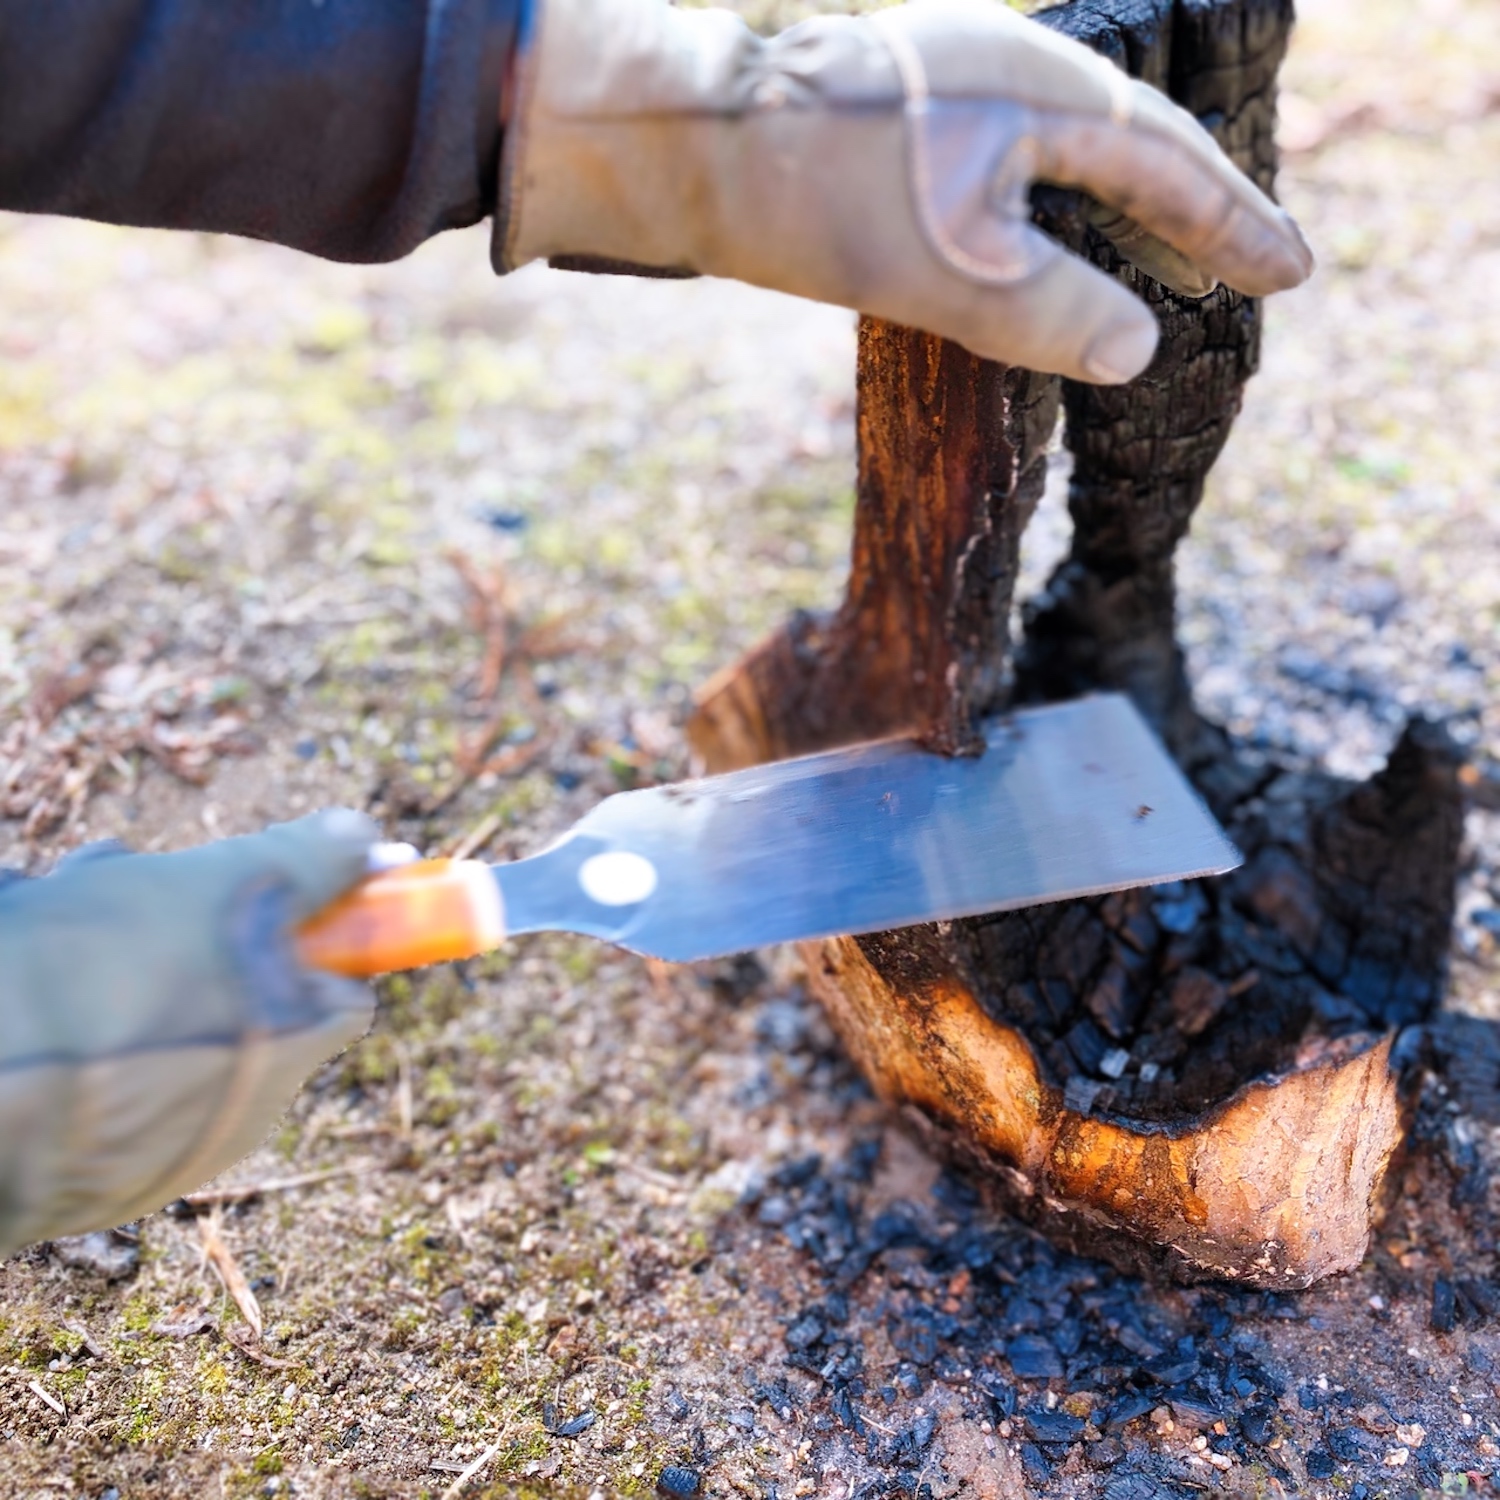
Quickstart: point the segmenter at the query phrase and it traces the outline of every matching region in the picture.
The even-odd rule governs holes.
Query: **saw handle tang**
[[[350,977],[361,978],[477,956],[498,946],[506,936],[502,899],[491,869],[480,860],[431,859],[412,862],[372,875],[296,929],[294,940],[298,959],[307,966]]]

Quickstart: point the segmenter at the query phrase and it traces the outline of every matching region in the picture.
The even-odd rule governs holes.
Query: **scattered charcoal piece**
[[[1139,1016],[1141,1004],[1137,991],[1131,983],[1125,965],[1117,960],[1109,963],[1085,997],[1084,1005],[1100,1026],[1114,1041],[1124,1041],[1130,1034]]]
[[[985,1369],[976,1378],[975,1385],[992,1402],[998,1419],[1004,1419],[1014,1415],[1017,1408],[1017,1395],[1014,1387],[995,1371]]]
[[[1007,1328],[1017,1333],[1037,1331],[1043,1327],[1046,1321],[1046,1314],[1039,1304],[1027,1297],[1019,1296],[1008,1302],[1005,1318]]]
[[[1108,1040],[1094,1023],[1086,1018],[1082,1018],[1067,1032],[1064,1039],[1079,1069],[1086,1073],[1097,1074],[1101,1062],[1110,1049]]]
[[[1200,885],[1188,885],[1178,882],[1155,889],[1151,910],[1156,922],[1161,929],[1175,936],[1185,936],[1196,928],[1207,910],[1208,904]]]
[[[659,1494],[674,1497],[690,1497],[698,1494],[701,1487],[701,1476],[697,1470],[683,1466],[671,1465],[664,1468],[657,1477],[656,1488]]]
[[[789,1348],[796,1350],[805,1350],[822,1341],[827,1331],[821,1316],[814,1310],[808,1309],[786,1330],[785,1340]]]
[[[1304,1382],[1298,1385],[1297,1395],[1299,1407],[1305,1411],[1316,1411],[1327,1404],[1327,1398],[1324,1392],[1310,1382]]]
[[[1177,1419],[1185,1425],[1196,1427],[1207,1427],[1222,1419],[1225,1414],[1219,1403],[1202,1391],[1189,1387],[1176,1387],[1165,1392],[1166,1397]]]
[[[1103,1425],[1105,1430],[1110,1433],[1117,1432],[1133,1421],[1151,1412],[1157,1404],[1155,1398],[1139,1393],[1127,1393],[1118,1399],[1111,1407]]]
[[[1113,1336],[1117,1342],[1130,1353],[1142,1359],[1150,1359],[1162,1356],[1164,1352],[1163,1346],[1133,1322],[1122,1319],[1117,1328],[1113,1330]]]
[[[1246,1440],[1258,1447],[1265,1447],[1274,1438],[1274,1408],[1266,1404],[1258,1403],[1249,1407],[1241,1414],[1240,1429]]]
[[[562,1421],[558,1420],[555,1406],[550,1402],[544,1402],[542,1409],[542,1424],[545,1431],[552,1436],[562,1438],[571,1438],[579,1436],[593,1426],[597,1419],[594,1411],[590,1409]]]
[[[1176,976],[1168,993],[1168,1002],[1177,1026],[1188,1037],[1199,1035],[1217,1018],[1229,999],[1229,989],[1217,978],[1205,970],[1188,964]]]
[[[1455,1291],[1468,1321],[1480,1325],[1500,1317],[1500,1294],[1494,1286],[1477,1279],[1466,1279],[1455,1283]]]
[[[1440,1276],[1434,1280],[1431,1299],[1430,1326],[1434,1331],[1444,1334],[1453,1332],[1456,1322],[1455,1286],[1448,1278]]]
[[[937,1354],[937,1333],[927,1309],[917,1307],[900,1319],[892,1319],[888,1326],[889,1336],[893,1347],[899,1355],[917,1365],[931,1365]]]
[[[1308,1476],[1313,1479],[1320,1480],[1331,1478],[1336,1471],[1336,1462],[1326,1448],[1316,1447],[1307,1452],[1305,1456],[1305,1466]]]
[[[1022,1335],[1006,1342],[1005,1354],[1017,1378],[1042,1380],[1063,1377],[1064,1368],[1061,1356],[1049,1340],[1039,1335]]]
[[[849,1390],[845,1387],[834,1390],[830,1403],[833,1414],[842,1427],[861,1435],[865,1433],[865,1426],[852,1400]]]
[[[935,1436],[937,1425],[937,1417],[931,1413],[925,1413],[914,1421],[910,1430],[912,1443],[916,1450],[921,1451],[927,1448]]]
[[[1357,1428],[1347,1427],[1329,1428],[1325,1434],[1325,1444],[1334,1457],[1341,1462],[1351,1463],[1359,1461],[1365,1447],[1365,1441]]]
[[[1090,1113],[1104,1088],[1103,1084],[1080,1075],[1075,1075],[1068,1078],[1064,1087],[1064,1104],[1065,1108],[1079,1115],[1086,1115]]]
[[[897,1371],[893,1378],[896,1385],[907,1397],[914,1398],[922,1393],[924,1384],[918,1371],[911,1365],[903,1364]]]
[[[1044,1409],[1032,1408],[1023,1413],[1032,1437],[1038,1441],[1050,1444],[1070,1444],[1080,1440],[1086,1424],[1080,1419],[1061,1410],[1048,1411]]]
[[[1163,1385],[1176,1385],[1192,1378],[1199,1373],[1200,1363],[1196,1355],[1173,1352],[1146,1361],[1142,1367],[1146,1373]]]
[[[1050,1335],[1054,1345],[1065,1359],[1077,1354],[1083,1342],[1084,1334],[1083,1326],[1077,1318],[1065,1318],[1053,1324]]]
[[[897,1390],[893,1385],[886,1384],[879,1387],[879,1394],[882,1400],[889,1406],[894,1405],[899,1398]]]
[[[820,1154],[814,1153],[785,1164],[773,1174],[772,1179],[776,1186],[786,1189],[803,1187],[817,1175],[822,1166],[822,1158]]]
[[[1020,1454],[1024,1476],[1033,1485],[1044,1485],[1050,1480],[1052,1473],[1052,1466],[1039,1446],[1032,1442],[1026,1442],[1021,1445]]]
[[[1118,930],[1121,940],[1138,955],[1146,955],[1154,950],[1160,935],[1157,923],[1149,910],[1143,907],[1134,912]]]
[[[691,1414],[692,1407],[675,1387],[667,1392],[663,1404],[667,1414],[673,1421],[681,1421]]]
[[[1122,1076],[1130,1061],[1130,1053],[1121,1047],[1115,1047],[1106,1052],[1100,1060],[1099,1071],[1106,1078],[1117,1080]]]
[[[1088,1445],[1085,1450],[1089,1462],[1098,1467],[1110,1467],[1121,1461],[1125,1456],[1126,1451],[1123,1444],[1113,1437],[1106,1437],[1098,1441]]]
[[[755,1429],[756,1421],[754,1412],[743,1409],[738,1409],[727,1412],[725,1420],[734,1427],[744,1431],[751,1432]]]

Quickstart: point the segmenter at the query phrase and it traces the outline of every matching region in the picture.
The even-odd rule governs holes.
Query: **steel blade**
[[[512,932],[561,928],[596,935],[636,951],[675,961],[695,960],[790,940],[879,930],[1223,872],[1241,858],[1127,698],[1102,695],[1016,713],[990,725],[986,753],[965,759],[936,756],[905,740],[886,741],[607,798],[560,843],[535,858],[496,868]],[[600,855],[637,855],[655,868],[655,888],[643,899],[608,906],[586,894],[585,866]]]

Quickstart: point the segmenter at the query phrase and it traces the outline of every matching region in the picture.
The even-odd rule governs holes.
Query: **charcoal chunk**
[[[1030,1409],[1024,1414],[1031,1436],[1040,1442],[1069,1444],[1078,1441],[1083,1434],[1085,1422],[1061,1410]]]
[[[1305,1457],[1305,1465],[1308,1476],[1313,1479],[1327,1479],[1332,1477],[1336,1470],[1335,1460],[1326,1448],[1317,1447],[1308,1451]]]
[[[1274,1409],[1268,1405],[1258,1403],[1247,1408],[1240,1418],[1240,1429],[1247,1441],[1257,1446],[1265,1446],[1270,1442],[1275,1434],[1273,1425]]]
[[[1059,1353],[1049,1340],[1039,1335],[1022,1335],[1007,1342],[1005,1348],[1006,1356],[1016,1376],[1025,1379],[1043,1379],[1060,1378],[1064,1373],[1063,1361]]]
[[[1454,1285],[1448,1278],[1439,1276],[1433,1283],[1430,1314],[1430,1326],[1434,1331],[1445,1334],[1453,1332],[1456,1322],[1456,1306]]]
[[[672,1465],[664,1468],[657,1477],[656,1488],[659,1494],[672,1497],[689,1497],[697,1495],[701,1488],[701,1475],[697,1470],[683,1466]]]

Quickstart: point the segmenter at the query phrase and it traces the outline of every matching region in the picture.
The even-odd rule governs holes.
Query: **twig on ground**
[[[457,1500],[468,1483],[474,1478],[497,1456],[508,1439],[509,1431],[508,1426],[496,1441],[463,1469],[443,1493],[442,1500]]]
[[[66,1423],[68,1419],[67,1409],[62,1401],[44,1388],[39,1381],[33,1379],[28,1382],[28,1388],[59,1415]]]
[[[461,837],[448,853],[452,859],[468,859],[486,846],[503,825],[504,819],[499,813],[491,812],[484,817],[471,829]]]
[[[248,1359],[267,1368],[279,1370],[296,1370],[304,1368],[300,1361],[271,1356],[256,1344],[247,1333],[242,1331],[236,1325],[218,1330],[222,1337],[241,1354]]]
[[[206,1188],[184,1195],[183,1201],[194,1207],[205,1207],[218,1204],[238,1204],[269,1194],[288,1191],[340,1178],[380,1170],[381,1163],[374,1161],[362,1161],[337,1167],[280,1178]]]
[[[258,1340],[263,1331],[263,1317],[258,1301],[232,1253],[224,1242],[219,1232],[220,1216],[217,1207],[214,1212],[198,1218],[198,1229],[207,1259],[212,1264],[224,1287]]]

